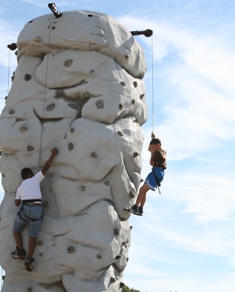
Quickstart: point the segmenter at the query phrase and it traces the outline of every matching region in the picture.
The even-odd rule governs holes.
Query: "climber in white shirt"
[[[21,184],[18,188],[16,194],[15,201],[15,205],[18,206],[22,203],[21,207],[16,216],[13,227],[13,233],[16,244],[16,250],[12,254],[13,259],[25,259],[26,253],[23,247],[21,232],[22,232],[28,220],[29,222],[29,229],[28,250],[28,254],[25,263],[25,267],[27,271],[32,271],[33,254],[36,245],[36,241],[41,224],[43,216],[43,206],[41,198],[40,182],[43,180],[44,176],[49,169],[55,157],[58,153],[58,149],[56,148],[51,149],[51,154],[50,158],[46,161],[42,169],[34,175],[33,171],[29,168],[22,169],[21,174],[23,180]]]

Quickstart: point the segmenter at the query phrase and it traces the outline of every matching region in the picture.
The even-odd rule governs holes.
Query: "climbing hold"
[[[128,60],[129,58],[129,56],[128,55],[123,56],[126,57],[124,58]]]
[[[119,284],[120,288],[122,288],[126,285],[122,282]]]
[[[15,113],[15,111],[13,110],[9,110],[9,114],[11,114],[11,115]]]
[[[108,180],[106,182],[105,180],[105,185],[109,186],[108,185],[110,184]]]
[[[73,143],[68,143],[68,150],[71,150],[69,151],[73,150],[74,146]]]
[[[131,102],[133,104],[135,104],[135,100],[133,98]]]
[[[44,208],[48,209],[49,207],[49,205],[48,201],[47,201],[43,202],[43,204]]]
[[[83,191],[87,190],[86,189],[86,188],[83,184],[81,187],[80,185],[80,190]]]
[[[64,63],[65,68],[66,67],[70,67],[73,62],[72,58],[71,60],[70,58],[68,61],[67,59]]]
[[[110,283],[114,283],[116,281],[115,278],[111,277],[110,279]]]
[[[43,241],[39,240],[37,242],[37,246],[43,246]]]
[[[134,193],[131,191],[130,190],[129,195],[132,199],[133,198],[135,197]]]
[[[130,226],[130,230],[134,229],[133,228],[133,226]]]
[[[135,151],[133,155],[134,157],[134,158],[138,156],[139,154],[136,152]]]
[[[97,109],[104,108],[104,104],[103,100],[99,99],[101,100],[97,100],[95,104],[96,104]]]
[[[72,128],[70,128],[70,133],[74,133],[74,129]]]
[[[31,151],[30,152],[34,150],[34,147],[33,147],[29,145],[27,147],[27,151]]]
[[[138,123],[140,121],[136,118],[137,119],[133,120],[134,123]]]
[[[98,258],[96,259],[101,259],[103,257],[100,255],[95,256]]]
[[[27,292],[32,292],[33,290],[33,288],[32,287],[28,287]]]
[[[126,260],[128,263],[129,260],[128,256]]]
[[[114,235],[117,236],[119,235],[119,230],[118,229],[114,229]]]
[[[119,83],[122,84],[120,85],[126,86],[126,83],[123,81]]]
[[[135,88],[139,86],[138,85],[137,81],[134,81],[133,84]]]
[[[115,258],[115,260],[119,260],[117,259],[121,258],[121,255],[117,255]]]
[[[88,17],[93,17],[93,15],[92,14],[88,14]]]
[[[70,103],[72,102],[68,103],[68,106],[76,110],[80,110],[80,105],[77,103]]]
[[[14,71],[11,77],[12,83],[14,81],[15,77],[15,73]]]
[[[54,26],[52,26],[52,30],[53,30],[57,27]]]
[[[138,97],[142,100],[145,95],[146,94],[142,94]]]
[[[51,103],[53,104],[48,105],[46,108],[47,111],[51,111],[54,110],[55,106],[55,104]]]
[[[27,132],[27,128],[25,127],[21,127],[20,129],[20,133],[23,134],[25,134]]]
[[[119,136],[123,136],[123,133],[121,131],[117,131],[117,133]]]
[[[119,105],[119,110],[122,110],[124,106],[123,105],[121,102]]]
[[[99,156],[94,152],[93,152],[89,155],[93,158],[97,158]]]
[[[33,78],[32,77],[30,74],[29,74],[25,74],[24,80],[28,81]]]
[[[42,39],[39,37],[35,37],[34,40],[35,42],[40,43],[42,42]]]
[[[27,23],[32,23],[34,21],[32,20]]]
[[[75,248],[71,246],[67,248],[67,252],[69,253],[73,253],[75,250]]]
[[[91,70],[90,69],[89,74],[93,74],[95,71],[96,70]]]

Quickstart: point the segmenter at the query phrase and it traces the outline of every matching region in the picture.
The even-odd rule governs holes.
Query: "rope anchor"
[[[148,37],[152,36],[153,32],[151,29],[147,29],[144,31],[131,31],[131,34],[134,36],[141,35],[145,35],[143,36]]]
[[[56,18],[58,18],[62,16],[62,13],[58,11],[56,4],[53,2],[54,3],[49,3],[48,6],[53,13]]]

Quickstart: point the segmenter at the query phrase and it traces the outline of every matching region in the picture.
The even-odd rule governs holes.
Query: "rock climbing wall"
[[[87,11],[68,11],[58,18],[51,14],[41,16],[27,23],[19,35],[17,43],[17,55],[18,63],[11,89],[0,117],[0,147],[2,154],[0,161],[3,188],[5,193],[0,209],[0,265],[4,268],[6,275],[2,292],[41,291],[97,292],[106,291],[121,291],[122,274],[128,260],[128,249],[130,245],[130,227],[128,221],[129,215],[124,212],[124,207],[130,207],[133,203],[139,186],[142,163],[141,155],[143,142],[141,126],[147,119],[147,108],[145,98],[145,87],[142,79],[146,70],[145,58],[142,49],[129,31],[113,18],[104,14]],[[45,212],[34,255],[35,260],[33,273],[23,270],[23,261],[11,259],[11,251],[15,249],[15,244],[12,234],[12,226],[17,209],[14,204],[15,192],[21,181],[20,170],[25,167],[31,167],[35,173],[47,161],[52,147],[57,147],[59,151],[50,170],[41,184],[42,193]],[[27,251],[27,227],[23,233],[23,241]]]

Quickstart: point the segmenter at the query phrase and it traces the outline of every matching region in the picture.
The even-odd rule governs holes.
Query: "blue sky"
[[[210,292],[235,292],[235,179],[235,146],[235,84],[234,80],[235,72],[235,2],[231,0],[194,0],[96,1],[87,0],[71,1],[55,1],[61,12],[71,10],[89,10],[109,14],[117,19],[130,30],[143,30],[149,28],[154,31],[153,38],[135,37],[144,49],[149,69],[144,79],[147,87],[147,98],[149,109],[149,119],[143,127],[143,132],[146,139],[142,175],[144,179],[150,170],[149,161],[149,153],[146,151],[152,128],[152,100],[154,96],[154,108],[155,134],[161,138],[168,155],[168,167],[162,187],[162,196],[155,192],[149,191],[143,217],[132,216],[129,221],[132,226],[132,244],[130,249],[128,266],[124,272],[124,282],[129,286],[144,292]],[[15,42],[20,31],[28,21],[38,16],[51,13],[47,6],[48,2],[43,0],[1,1],[0,8],[0,109],[4,107],[4,99],[11,84],[8,80],[16,66],[15,54],[11,52],[9,57],[8,44]]]

